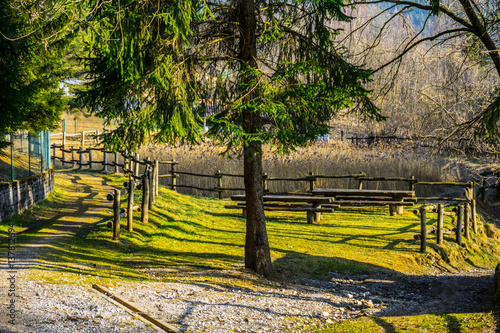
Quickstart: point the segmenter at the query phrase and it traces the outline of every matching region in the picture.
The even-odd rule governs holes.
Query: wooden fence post
[[[120,192],[117,188],[114,191],[114,201],[113,208],[114,212],[113,231],[113,240],[118,240],[120,235]]]
[[[132,173],[135,177],[135,174],[134,169],[135,171],[134,164],[134,154],[132,151],[128,156],[127,158],[128,168]]]
[[[463,222],[464,228],[464,238],[469,239],[470,233],[470,218],[471,206],[469,202],[466,202],[464,206],[464,218]]]
[[[99,139],[100,133],[98,129],[96,131],[95,138],[96,144],[99,144]]]
[[[75,152],[75,149],[72,145],[71,149],[72,157],[72,166],[73,168],[76,167],[77,162],[76,164]]]
[[[415,186],[414,184],[416,183],[415,178],[415,176],[411,176],[410,179],[411,179],[409,185],[409,189],[410,191],[414,191]]]
[[[134,160],[135,158],[134,165],[134,173],[135,177],[139,177],[139,170],[140,162],[139,164],[140,159],[140,155],[139,153],[135,153]]]
[[[313,178],[314,174],[313,172],[309,172],[309,177],[306,178],[309,178],[309,190],[312,191],[314,190],[315,185],[314,183],[316,179],[314,176]]]
[[[85,145],[85,133],[83,130],[81,133],[81,146],[84,147]]]
[[[64,166],[66,162],[65,159],[65,145],[63,145],[61,151],[62,158],[61,161],[63,166]]]
[[[462,229],[464,214],[464,210],[462,205],[459,205],[458,207],[458,211],[456,233],[456,241],[459,246],[462,246]]]
[[[359,179],[358,180],[358,189],[361,190],[362,190],[363,186],[363,180]],[[360,172],[360,174],[365,174],[362,172]]]
[[[118,150],[115,154],[115,168],[114,173],[118,173],[118,163],[119,157],[118,153],[119,155]]]
[[[438,204],[437,217],[437,244],[439,245],[443,243],[443,229],[444,205],[442,204]]]
[[[64,130],[62,133],[62,141],[63,149],[64,149],[66,142],[66,133]]]
[[[56,143],[52,144],[53,152],[52,159],[52,163],[55,167],[56,161],[56,144],[54,144]]]
[[[129,174],[128,192],[128,196],[127,217],[127,228],[128,232],[132,232],[133,230],[133,215],[134,199],[135,179],[131,176],[133,175]]]
[[[421,207],[420,207],[421,227],[421,240],[420,251],[421,253],[425,253],[426,251],[426,239],[427,235],[426,216],[426,210],[424,206],[423,206]]]
[[[175,191],[176,191],[176,181],[177,175],[175,173],[175,165],[174,161],[172,161],[171,166],[171,171],[170,169],[171,177],[171,189]]]
[[[149,202],[149,185],[148,174],[147,176],[148,171],[145,172],[147,173],[143,175],[142,180],[143,197],[142,197],[141,218],[142,223],[148,223],[148,214],[149,206],[148,208]]]
[[[470,182],[472,183],[471,194],[471,204],[472,224],[474,233],[477,233],[477,216],[476,197],[476,193],[475,182]]]
[[[219,170],[217,170],[214,176],[216,179],[217,185],[216,185],[219,190],[218,191],[218,198],[221,199],[222,199],[222,175],[220,175],[221,171]]]
[[[268,173],[266,172],[262,174],[264,175],[262,177],[263,185],[263,191],[264,193],[268,193],[269,192],[268,185]]]
[[[80,147],[78,152],[79,154],[79,169],[82,169],[83,165],[83,147]]]
[[[154,189],[154,193],[155,197],[157,197],[159,193],[158,194],[159,186],[159,161],[157,160],[155,160],[154,165],[154,185],[155,183]]]
[[[149,194],[148,207],[152,208],[154,200],[153,181],[153,179],[152,166],[148,165],[145,166],[148,168],[147,176],[148,178],[148,190]]]
[[[89,170],[92,170],[93,168],[93,163],[92,152],[92,148],[90,147],[88,148],[89,158]]]
[[[130,165],[130,155],[128,155],[123,157],[124,159],[124,163],[123,161],[124,167],[125,172],[129,171],[131,170]]]

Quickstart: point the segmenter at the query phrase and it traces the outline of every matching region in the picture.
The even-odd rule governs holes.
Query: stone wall
[[[53,192],[54,186],[54,172],[52,168],[39,176],[35,176],[12,182],[6,183],[4,182],[0,183],[0,221],[8,218],[13,215],[22,213],[25,210],[40,201],[45,199],[49,193]]]

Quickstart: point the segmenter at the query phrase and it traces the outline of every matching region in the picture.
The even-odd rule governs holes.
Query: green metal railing
[[[5,136],[6,141],[10,141],[12,145],[0,151],[0,180],[5,182],[19,180],[34,175],[42,173],[51,167],[50,149],[50,131],[43,132],[33,133],[24,132],[16,133],[12,133]]]

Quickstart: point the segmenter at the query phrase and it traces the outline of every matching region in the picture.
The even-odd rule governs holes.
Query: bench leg
[[[314,224],[315,220],[316,216],[315,218],[316,212],[307,211],[307,223],[310,224]]]
[[[316,212],[315,215],[315,222],[317,222],[321,221],[322,217],[322,213],[320,212]]]
[[[322,213],[320,212],[314,212],[314,222],[318,222],[321,221],[322,215]],[[314,208],[321,208],[321,205],[316,203],[313,203],[312,206]]]
[[[395,216],[403,214],[403,206],[401,205],[394,204],[390,204],[389,207],[390,216]]]

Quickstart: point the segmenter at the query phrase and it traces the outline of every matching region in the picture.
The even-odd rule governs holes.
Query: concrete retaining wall
[[[35,176],[12,182],[6,183],[0,183],[0,221],[8,218],[15,214],[19,214],[36,203],[46,198],[48,194],[52,192],[54,188],[54,170],[51,168],[40,176]]]

